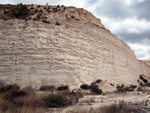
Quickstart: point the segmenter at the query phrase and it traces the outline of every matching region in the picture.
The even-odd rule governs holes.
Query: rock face
[[[99,89],[100,89],[105,93],[115,92],[117,89],[116,87],[112,86],[109,82],[105,81],[100,81],[102,82],[95,84],[98,85]]]
[[[147,64],[137,60],[134,53],[124,42],[119,39],[108,30],[101,24],[100,20],[96,18],[90,13],[82,9],[71,8],[65,8],[64,12],[60,13],[65,7],[59,7],[60,10],[58,12],[54,12],[46,13],[46,22],[42,22],[41,17],[37,22],[35,17],[38,13],[29,16],[27,20],[19,19],[12,19],[8,20],[0,19],[0,79],[8,83],[17,83],[23,86],[30,85],[36,86],[43,85],[59,85],[66,84],[73,88],[73,87],[77,87],[81,84],[86,83],[90,83],[95,80],[98,79],[106,80],[111,83],[116,84],[138,84],[137,80],[140,74],[150,75],[150,66]],[[52,6],[51,10],[54,10]]]

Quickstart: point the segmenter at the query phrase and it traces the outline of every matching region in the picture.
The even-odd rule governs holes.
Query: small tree
[[[28,15],[30,11],[27,7],[27,6],[22,4],[21,2],[20,4],[19,4],[14,8],[11,10],[12,15],[16,17],[16,18],[20,17],[24,17]]]

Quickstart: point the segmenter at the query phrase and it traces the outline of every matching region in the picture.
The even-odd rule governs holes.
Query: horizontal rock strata
[[[71,19],[62,18],[59,25],[55,24],[56,19],[51,16],[47,14],[49,18],[51,18],[52,23],[45,23],[39,20],[37,21],[30,19],[29,20],[13,19],[8,20],[0,19],[0,79],[3,80],[7,83],[18,83],[23,86],[30,85],[35,86],[46,85],[59,85],[66,84],[73,88],[78,86],[83,83],[90,83],[95,80],[98,79],[106,80],[114,84],[138,84],[137,80],[140,74],[150,75],[150,66],[147,64],[137,60],[134,53],[124,42],[119,39],[103,26],[94,16],[90,19],[82,19],[83,14],[79,15],[81,20]],[[80,13],[74,8],[66,10],[68,11],[72,10],[72,14],[87,13],[87,15],[93,15],[84,10]],[[58,18],[61,14],[57,13]]]

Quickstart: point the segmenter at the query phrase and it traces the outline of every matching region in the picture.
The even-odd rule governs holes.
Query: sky
[[[87,10],[93,14],[98,18],[100,18],[103,25],[119,38],[129,45],[131,49],[135,52],[137,58],[143,60],[150,60],[150,0],[0,0],[0,4],[16,4],[20,3],[27,4],[39,4],[44,5],[47,3],[50,5],[57,5],[74,6],[78,8],[83,8]]]

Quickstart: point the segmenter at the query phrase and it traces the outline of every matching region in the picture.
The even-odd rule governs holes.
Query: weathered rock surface
[[[109,31],[105,29],[101,22],[88,12],[82,9],[70,8],[66,8],[64,13],[57,12],[53,12],[47,13],[47,21],[50,21],[52,23],[45,23],[40,21],[42,20],[36,21],[32,20],[32,15],[29,20],[13,19],[8,20],[0,19],[0,79],[5,81],[7,83],[18,83],[23,86],[26,85],[31,85],[36,86],[45,84],[54,85],[68,84],[71,87],[77,87],[81,84],[86,83],[90,83],[95,80],[99,79],[106,80],[111,83],[120,84],[138,84],[137,80],[140,74],[150,75],[150,66],[147,64],[137,60],[134,53],[124,42],[119,39]],[[59,26],[54,23],[58,21],[60,24]],[[67,18],[62,18],[67,16],[65,15],[68,14]],[[68,16],[73,18],[68,19]]]
[[[105,81],[100,81],[102,82],[95,84],[98,85],[99,89],[100,89],[105,93],[115,92],[117,90],[116,87],[112,86],[109,82]]]

